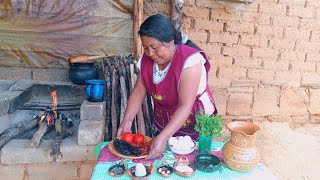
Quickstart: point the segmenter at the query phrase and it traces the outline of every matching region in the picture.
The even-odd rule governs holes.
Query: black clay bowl
[[[203,153],[196,155],[196,156],[194,160],[196,166],[198,170],[205,172],[213,172],[219,170],[221,166],[221,162],[219,158],[211,154],[208,154]]]

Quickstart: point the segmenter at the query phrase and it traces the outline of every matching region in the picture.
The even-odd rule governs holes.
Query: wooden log
[[[142,53],[142,44],[139,36],[138,33],[139,30],[143,20],[143,0],[134,0],[134,25],[133,29],[134,47],[134,57],[137,61],[139,59]]]
[[[172,0],[171,3],[172,3],[171,6],[172,4],[171,11],[171,21],[172,21],[174,25],[177,30],[181,31],[182,19],[183,0]]]
[[[140,133],[145,135],[146,134],[145,125],[144,118],[143,114],[142,107],[140,107],[137,113],[137,131]],[[134,82],[136,82],[137,78],[137,76],[135,73],[133,74]]]
[[[106,66],[104,68],[104,75],[106,82],[107,80],[106,87],[106,120],[105,127],[106,125],[105,132],[105,137],[106,141],[110,141],[112,138],[112,133],[111,135],[112,130],[111,115],[111,91],[112,93],[111,86],[111,79],[110,68],[110,64],[108,60],[105,64]]]
[[[134,68],[134,64],[130,64],[130,76],[131,74],[130,78],[131,86],[130,90],[131,88],[130,92],[131,92],[135,84],[135,80],[134,76],[135,76]],[[133,121],[132,128],[134,132],[137,132],[138,128],[137,127],[137,122],[136,117]]]
[[[62,158],[63,156],[60,150],[60,147],[62,140],[68,136],[72,135],[72,130],[69,126],[69,124],[65,119],[62,123],[62,119],[58,118],[55,122],[55,136],[54,140],[52,144],[52,150],[50,154],[53,158],[54,163],[58,157],[60,157]]]
[[[142,107],[143,114],[145,126],[146,134],[147,135],[150,137],[154,136],[153,135],[152,131],[151,120],[149,114],[149,110],[147,101],[147,97],[146,97],[143,102]]]
[[[39,128],[35,134],[33,136],[31,140],[30,147],[36,148],[37,147],[38,147],[43,136],[47,131],[48,127],[46,122],[44,121],[42,122],[40,122]]]
[[[126,74],[124,65],[125,64],[121,63],[119,68],[120,74],[120,88],[121,104],[121,108],[120,119],[120,123],[122,122],[127,105],[127,97],[128,99],[127,92],[125,78]]]
[[[116,105],[117,98],[116,87],[118,86],[117,75],[116,69],[113,69],[112,72],[112,92],[111,109],[111,114],[112,130],[112,139],[116,138],[117,132],[117,114],[116,109],[117,103]]]
[[[18,124],[18,125],[3,132],[0,137],[0,149],[8,142],[13,138],[21,133],[22,133],[31,129],[37,126],[39,119],[39,117],[36,117],[36,118],[28,122],[24,121],[24,122]]]

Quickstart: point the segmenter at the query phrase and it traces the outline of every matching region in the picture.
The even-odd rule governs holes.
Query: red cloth
[[[156,129],[160,131],[165,127],[174,113],[178,106],[178,92],[180,77],[185,63],[189,56],[198,52],[200,52],[206,60],[205,67],[208,73],[210,67],[209,60],[205,54],[191,47],[184,45],[178,45],[169,69],[166,75],[162,81],[157,84],[153,84],[153,71],[154,61],[150,58],[144,54],[141,63],[141,75],[142,81],[145,86],[147,90],[148,94],[152,96],[154,104],[154,121]],[[185,123],[173,136],[180,136],[189,135],[192,139],[196,140],[199,135],[194,129],[195,121],[196,123],[195,116],[198,113],[200,109],[204,109],[202,101],[198,98],[205,92],[207,92],[214,105],[214,102],[212,94],[207,84],[207,87],[204,92],[198,95],[189,116],[186,120]]]

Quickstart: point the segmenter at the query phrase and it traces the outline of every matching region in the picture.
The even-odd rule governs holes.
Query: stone
[[[0,117],[0,134],[4,132],[6,130],[10,128],[11,120],[9,115],[7,114]]]
[[[69,138],[63,140],[60,146],[60,150],[63,156],[61,159],[57,159],[57,162],[67,162],[80,161],[95,160],[94,155],[94,147],[96,146],[79,146],[76,142]]]
[[[104,122],[106,121],[81,121],[79,126],[78,133],[78,145],[84,146],[91,145],[96,145],[103,141],[104,139],[105,126]]]
[[[251,94],[237,93],[233,93],[235,94],[231,94],[227,103],[227,114],[230,115],[240,115],[244,116],[246,115],[250,115],[251,112],[252,96]]]
[[[77,173],[78,169],[76,165],[68,164],[63,164],[57,163],[59,164],[52,164],[45,166],[38,166],[28,167],[27,171],[28,175],[28,180],[64,180],[69,179],[67,180],[74,179],[78,179],[77,177]]]
[[[280,92],[279,88],[273,87],[265,87],[257,90],[254,94],[254,98],[252,110],[252,114],[258,116],[274,115],[278,115],[279,113],[279,102]]]
[[[16,111],[11,114],[9,114],[11,121],[11,127],[13,127],[18,124],[24,121],[29,121],[33,119],[34,119],[37,114],[35,114],[35,111],[29,110],[20,110]]]
[[[24,172],[25,168],[22,166],[0,166],[0,172],[1,176],[0,179],[7,180],[22,180],[24,176]]]
[[[30,79],[20,79],[22,80],[18,80],[15,84],[11,86],[9,90],[12,91],[24,91],[31,87],[33,84],[32,80]]]
[[[296,116],[300,116],[308,114],[308,109],[307,111],[308,103],[309,99],[306,92],[306,89],[300,88],[283,88],[285,89],[281,90],[280,105],[280,114],[283,115]]]
[[[94,121],[105,121],[106,117],[106,103],[105,101],[101,102],[94,102],[84,101],[81,106],[80,111],[80,117],[81,121],[87,120]]]
[[[310,101],[309,110],[310,114],[320,114],[320,89],[311,89],[309,90],[310,92]]]
[[[43,163],[52,162],[53,158],[50,156],[51,148],[53,140],[43,140],[38,148],[34,148],[30,147],[30,142],[32,141],[25,139],[11,139],[1,150],[1,163],[6,164],[18,164],[39,163]]]
[[[95,164],[94,163],[92,164],[82,164],[80,168],[80,178],[86,179],[90,179],[91,177],[92,172],[94,168]]]
[[[8,91],[11,86],[16,82],[12,80],[0,80],[0,94],[3,92]]]
[[[0,93],[0,104],[4,103],[8,103],[5,105],[0,105],[0,116],[3,113],[12,113],[18,109],[19,107],[20,106],[30,100],[31,96],[31,91],[29,90],[25,90],[27,91],[7,91],[1,94]],[[4,110],[6,110],[8,108],[7,112],[3,111]],[[1,106],[3,106],[3,109],[2,108]],[[5,102],[1,102],[1,101],[3,101]]]

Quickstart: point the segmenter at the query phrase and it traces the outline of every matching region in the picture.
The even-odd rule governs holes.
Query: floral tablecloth
[[[277,179],[267,168],[263,163],[259,163],[256,168],[252,171],[244,173],[237,172],[231,170],[223,163],[220,169],[221,170],[209,173],[198,171],[197,170],[193,176],[186,179],[194,179],[201,180],[208,179],[217,180],[224,179],[231,180],[235,179],[252,180],[273,180]],[[97,163],[92,173],[91,180],[107,180],[112,178],[108,173],[108,169],[122,159],[114,155],[108,150],[107,143],[105,143],[102,147],[99,154],[97,158]],[[166,149],[162,155],[162,156],[157,159],[153,160],[139,160],[123,159],[126,163],[127,168],[134,166],[136,162],[141,162],[145,164],[149,164],[153,163],[156,168],[165,161],[170,164],[173,164],[173,162],[179,160],[180,156],[172,153],[169,149]],[[222,149],[223,143],[219,142],[213,142],[210,153],[220,158],[223,162],[222,157]],[[155,170],[149,179],[152,180],[163,179]],[[191,154],[187,155],[188,159],[192,162],[194,158],[200,151],[196,150]],[[174,173],[174,174],[168,177],[164,179],[185,179],[187,178],[181,177]],[[126,174],[116,179],[123,180],[128,180],[131,178]]]

